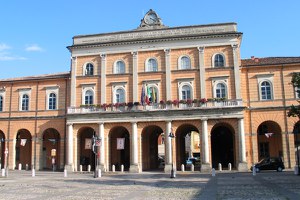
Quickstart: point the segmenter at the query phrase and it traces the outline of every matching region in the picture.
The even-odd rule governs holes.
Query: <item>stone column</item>
[[[238,56],[238,45],[236,44],[234,45],[232,45],[233,53],[234,69],[235,84],[236,100],[241,99],[240,82],[240,73],[238,59],[239,59]]]
[[[67,161],[65,168],[66,169],[69,171],[73,171],[74,166],[73,165],[73,124],[67,124],[68,129],[67,134],[67,154],[66,158],[67,157],[66,161]]]
[[[77,57],[72,57],[71,60],[71,87],[70,91],[71,89],[70,102],[70,106],[75,107],[76,105],[76,75],[77,61]]]
[[[205,73],[204,56],[204,47],[198,47],[199,53],[199,67],[200,83],[200,92],[201,98],[206,98],[206,94],[205,79]]]
[[[166,76],[166,100],[172,100],[172,96],[171,81],[171,69],[170,58],[170,54],[171,50],[170,49],[166,49],[164,50],[165,54],[165,64],[166,70],[165,68]]]
[[[104,134],[104,123],[100,123],[98,124],[99,126],[99,136],[101,140],[101,145],[99,149],[100,156],[99,161],[99,165],[101,166],[97,166],[103,171],[105,171],[105,152],[104,154],[105,149]]]
[[[102,54],[100,55],[101,59],[101,104],[107,103],[106,102],[106,54]]]
[[[172,130],[172,126],[171,121],[167,121],[166,124],[165,142],[165,168],[164,170],[166,173],[170,173],[172,168],[172,160],[173,162],[172,155],[172,145],[171,147],[172,143],[171,143],[172,141],[170,137],[169,138],[169,134],[170,134]]]
[[[132,89],[133,95],[133,102],[139,102],[138,95],[139,97],[138,92],[138,52],[132,52],[133,59],[132,63],[133,61],[133,72],[132,70],[133,78],[133,91]]]
[[[243,118],[239,118],[238,121],[239,140],[239,158],[238,171],[248,171],[248,169],[246,157],[245,137],[244,126],[244,120]]]
[[[202,150],[202,156],[201,161],[202,159],[201,170],[203,172],[209,172],[211,167],[210,165],[209,152],[208,134],[207,125],[207,118],[203,118],[202,121],[202,145],[203,143]]]
[[[138,139],[137,122],[132,122],[132,127],[131,144],[131,157],[130,172],[138,173],[139,172],[138,157]]]

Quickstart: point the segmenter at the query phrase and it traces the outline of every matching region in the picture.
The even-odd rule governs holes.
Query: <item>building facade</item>
[[[126,171],[137,172],[153,170],[163,170],[168,173],[173,167],[179,169],[192,154],[187,152],[188,144],[197,144],[192,149],[202,162],[198,169],[204,172],[218,167],[220,162],[225,169],[230,165],[240,171],[247,171],[253,163],[267,156],[282,156],[287,168],[295,166],[295,141],[293,131],[298,119],[286,117],[289,106],[297,103],[298,96],[290,83],[293,72],[300,72],[300,58],[264,58],[240,59],[240,50],[242,33],[237,31],[237,23],[230,23],[175,27],[166,27],[155,11],[149,9],[138,28],[130,31],[74,36],[72,45],[68,47],[71,54],[71,73],[65,73],[15,79],[0,80],[0,112],[1,164],[7,166],[11,169],[21,168],[50,169],[54,166],[58,169],[65,168],[72,171],[87,170],[90,164],[92,170],[99,167],[105,171],[120,170],[122,165]],[[101,144],[94,154],[91,140],[95,135],[101,139]]]

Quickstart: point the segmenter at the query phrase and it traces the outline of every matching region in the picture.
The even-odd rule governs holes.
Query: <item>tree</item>
[[[295,89],[296,87],[297,96],[300,96],[300,73],[293,73],[292,79],[291,82],[293,85]],[[299,120],[300,118],[300,104],[298,105],[292,105],[288,113],[288,116],[291,117],[298,117]]]

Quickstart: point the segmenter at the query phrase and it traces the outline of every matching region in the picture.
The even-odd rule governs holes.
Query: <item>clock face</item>
[[[152,13],[148,14],[145,18],[145,22],[148,24],[154,24],[158,22],[158,19],[156,14],[155,13]]]

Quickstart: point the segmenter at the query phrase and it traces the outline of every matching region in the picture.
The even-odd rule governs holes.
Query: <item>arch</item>
[[[16,144],[15,148],[16,156],[15,158],[16,162],[15,161],[16,165],[15,167],[18,168],[18,164],[22,164],[22,169],[26,169],[26,165],[28,165],[28,169],[31,169],[32,161],[32,136],[30,132],[26,129],[21,129],[17,132],[16,139]]]
[[[125,88],[120,86],[115,88],[114,87],[113,96],[113,102],[116,103],[122,103],[126,102],[126,98],[125,93],[126,95]]]
[[[47,128],[43,133],[42,153],[41,155],[42,157],[42,169],[51,170],[60,170],[60,135],[58,131],[56,129],[52,128]]]
[[[194,163],[195,170],[200,170],[200,161],[201,157],[200,152],[200,138],[199,131],[194,125],[188,124],[183,124],[177,128],[175,135],[176,137],[176,157],[177,169],[180,169],[182,164],[184,164],[187,169],[191,166],[187,166],[186,163],[187,159],[193,157],[191,158],[196,158],[199,162]]]
[[[94,91],[90,90],[86,90],[88,91],[85,91],[84,100],[84,104],[86,105],[90,105],[94,104]]]
[[[76,162],[82,165],[82,170],[87,171],[88,169],[88,165],[92,166],[91,167],[91,170],[95,170],[95,155],[92,148],[92,139],[95,134],[95,130],[93,128],[89,127],[84,127],[78,130],[78,140],[77,138],[78,143],[77,144],[79,148],[78,149],[78,155],[79,162]]]
[[[122,170],[121,169],[121,165],[124,165],[124,170],[128,172],[130,165],[130,138],[128,130],[125,127],[121,126],[117,126],[112,128],[109,132],[110,146],[110,171],[113,164],[114,166],[115,164],[115,169],[118,171]]]
[[[117,60],[114,64],[114,73],[117,74],[121,74],[125,73],[126,69],[125,66],[125,62],[122,60]]]
[[[1,169],[4,168],[5,155],[4,153],[6,148],[5,143],[5,135],[0,129],[0,163],[1,167],[0,167]]]
[[[270,121],[265,121],[260,124],[257,129],[257,134],[258,140],[257,138],[258,146],[258,160],[260,160],[267,157],[282,157],[283,155],[282,138],[281,129],[280,125],[276,122],[269,120]]]
[[[86,76],[90,76],[94,75],[94,67],[93,63],[89,62],[87,63],[85,63],[83,69],[83,75]]]
[[[150,58],[146,60],[145,65],[145,71],[148,72],[154,72],[158,71],[158,63],[156,58]]]
[[[142,131],[142,165],[143,171],[158,170],[163,170],[164,168],[165,151],[164,138],[163,131],[160,126],[153,125],[152,125],[145,127]]]
[[[231,125],[230,125],[226,123],[218,123],[212,128],[211,133],[211,148],[212,166],[214,169],[218,168],[218,164],[221,163],[223,168],[227,168],[230,162],[233,168],[237,165],[235,165],[236,158],[235,160],[235,143],[234,130]]]
[[[212,60],[212,64],[214,68],[225,67],[225,62],[226,64],[225,59],[225,55],[222,53],[217,53],[213,55]]]
[[[181,69],[191,69],[191,60],[189,56],[185,55],[181,56],[178,58],[178,68]]]
[[[193,88],[191,84],[189,83],[182,83],[181,85],[180,83],[179,92],[179,96],[180,100],[194,99],[193,98]]]

